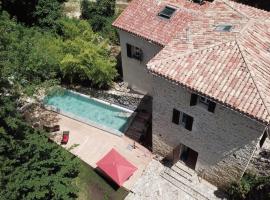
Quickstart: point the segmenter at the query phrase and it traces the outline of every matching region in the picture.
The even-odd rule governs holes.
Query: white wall
[[[152,91],[152,83],[151,76],[147,70],[146,65],[150,59],[152,59],[162,48],[162,47],[149,41],[145,40],[130,33],[124,31],[118,30],[120,38],[121,52],[122,59],[123,77],[124,81],[128,83],[130,87],[137,91],[151,95]],[[137,47],[141,48],[143,52],[143,60],[141,61],[127,57],[126,48],[126,43],[128,43]]]
[[[264,126],[259,123],[244,116],[221,105],[217,104],[214,113],[209,112],[205,107],[198,105],[194,106],[190,106],[190,101],[191,93],[185,89],[157,76],[153,76],[153,85],[154,89],[153,94],[153,148],[154,152],[165,156],[169,154],[175,146],[181,143],[198,152],[198,159],[196,167],[197,171],[205,170],[205,174],[206,178],[217,185],[225,184],[231,180],[240,178],[241,174],[245,168],[252,153],[259,139],[263,133]],[[179,125],[172,123],[172,112],[174,108],[184,112],[194,118],[192,131],[189,131]]]

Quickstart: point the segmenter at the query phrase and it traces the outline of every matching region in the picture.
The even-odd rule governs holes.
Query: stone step
[[[180,169],[191,176],[197,175],[196,174],[196,172],[192,169],[186,166],[182,161],[178,161],[174,166]]]
[[[146,132],[147,128],[144,124],[135,120],[131,125],[129,129],[139,132],[144,133]]]
[[[141,118],[147,121],[149,121],[151,118],[151,114],[144,112],[139,112],[137,115],[138,118]]]
[[[173,174],[169,174],[165,172],[164,172],[160,174],[161,176],[162,177],[169,182],[189,195],[194,199],[197,200],[210,200],[202,194],[193,189],[189,182],[188,183],[175,178],[177,175]],[[180,179],[182,180],[185,178]]]
[[[175,165],[171,167],[171,170],[175,171],[175,172],[184,178],[191,182],[192,181],[192,177],[194,177],[189,173],[188,173]]]
[[[137,131],[131,130],[129,129],[126,133],[127,136],[135,140],[135,141],[139,141],[141,136],[142,136],[142,133],[141,133]]]
[[[223,198],[219,198],[214,195],[214,192],[218,189],[214,186],[203,180],[204,182],[203,184],[199,182],[197,175],[194,171],[193,173],[195,174],[193,176],[189,176],[190,179],[188,179],[174,170],[169,168],[167,168],[164,170],[164,174],[166,174],[171,177],[174,178],[174,181],[177,181],[183,184],[191,189],[200,195],[202,195],[205,199],[214,200],[218,200],[223,199]],[[226,199],[225,195],[224,198],[225,199]],[[184,189],[180,188],[181,189],[183,190]]]

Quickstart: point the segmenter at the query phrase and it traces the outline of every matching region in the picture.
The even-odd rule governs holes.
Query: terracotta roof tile
[[[133,0],[130,5],[114,23],[116,27],[157,43],[165,47],[147,64],[149,70],[154,74],[165,78],[230,108],[266,124],[270,124],[270,13],[254,8],[226,0],[216,0],[212,3],[208,3],[203,6],[199,6],[186,0],[170,0],[166,1],[150,0]],[[179,9],[173,17],[169,20],[160,19],[157,14],[164,6],[169,4],[179,7]],[[219,25],[232,25],[232,30],[228,32],[219,32],[214,29]]]
[[[236,110],[248,116],[268,124],[270,120],[270,53],[268,50],[270,47],[270,23],[252,20],[241,26],[245,29],[234,33],[228,33],[227,41],[220,43],[220,40],[216,40],[215,36],[211,34],[212,40],[216,45],[208,45],[204,44],[197,48],[193,44],[197,42],[197,36],[193,37],[192,44],[183,51],[182,42],[179,38],[178,43],[174,41],[171,49],[169,44],[152,60],[148,64],[149,70],[158,75],[165,77],[212,99]],[[181,50],[176,51],[179,44]],[[167,65],[171,67],[162,67]],[[173,77],[171,72],[174,72]]]
[[[208,7],[209,2],[202,6],[190,2],[186,0],[137,0],[133,0],[129,5],[123,12],[116,20],[112,25],[118,28],[134,34],[154,42],[163,46],[167,44],[177,33],[187,26],[188,22],[192,22],[193,18],[200,15],[200,11],[202,11]],[[158,16],[158,13],[167,5],[177,8],[171,19],[164,19]]]

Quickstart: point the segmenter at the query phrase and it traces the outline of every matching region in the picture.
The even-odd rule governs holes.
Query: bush
[[[270,196],[270,192],[269,190],[267,195],[261,195],[258,191],[259,191],[258,188],[262,188],[265,186],[270,184],[270,177],[258,177],[255,175],[251,173],[246,173],[243,177],[239,183],[232,183],[228,190],[229,196],[230,194],[230,199],[235,200],[245,200],[250,199],[249,197],[253,195],[254,191],[257,191],[256,194],[258,196],[262,196],[266,197],[268,195],[269,198]],[[259,199],[264,200],[264,199],[259,198]],[[261,190],[261,192],[265,192],[263,191]]]

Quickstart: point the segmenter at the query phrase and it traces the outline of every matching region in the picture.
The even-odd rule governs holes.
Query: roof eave
[[[268,121],[265,119],[259,118],[248,113],[242,111],[234,107],[229,104],[227,104],[216,99],[215,98],[201,92],[182,83],[174,81],[175,80],[169,79],[165,76],[161,74],[157,73],[154,71],[148,68],[148,71],[154,75],[162,78],[172,83],[173,84],[180,86],[192,92],[193,93],[197,94],[201,96],[205,96],[206,97],[212,101],[232,110],[238,113],[243,115],[248,118],[252,120],[254,120],[265,126],[268,126],[270,122],[268,119]]]

